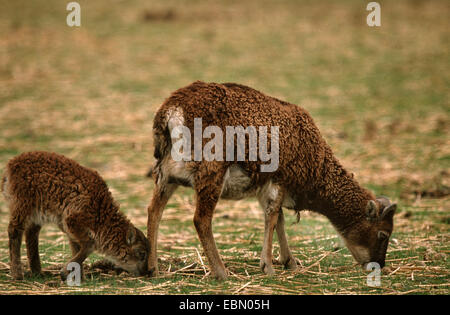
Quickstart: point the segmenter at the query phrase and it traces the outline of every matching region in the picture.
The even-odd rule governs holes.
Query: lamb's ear
[[[134,243],[136,238],[136,232],[134,227],[130,225],[127,232],[127,236],[126,238],[128,245],[130,245]]]
[[[393,217],[397,208],[397,204],[393,203],[394,204],[391,204],[383,210],[382,214],[381,215],[381,220],[383,220],[388,219]]]
[[[377,216],[378,209],[376,204],[373,200],[369,200],[366,207],[366,212],[368,220],[372,221],[377,219],[378,214]]]

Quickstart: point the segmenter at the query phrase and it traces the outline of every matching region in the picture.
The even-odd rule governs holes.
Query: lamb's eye
[[[144,251],[138,250],[140,251],[137,251],[135,252],[136,256],[139,260],[144,260],[146,257],[146,252]]]

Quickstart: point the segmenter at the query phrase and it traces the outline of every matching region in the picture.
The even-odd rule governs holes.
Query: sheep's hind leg
[[[148,208],[148,218],[147,227],[148,239],[150,247],[150,251],[149,255],[148,264],[149,276],[157,276],[159,272],[157,258],[157,241],[159,225],[162,215],[164,209],[170,197],[178,186],[174,184],[167,184],[161,185],[156,182],[155,188],[153,194],[152,200]]]
[[[197,172],[195,180],[195,190],[197,195],[196,208],[194,218],[194,224],[196,229],[204,251],[208,259],[212,276],[220,280],[225,280],[227,277],[227,272],[218,252],[215,242],[212,230],[212,223],[213,213],[220,196],[223,184],[223,179],[225,174],[226,168],[216,164],[214,165],[205,163]]]

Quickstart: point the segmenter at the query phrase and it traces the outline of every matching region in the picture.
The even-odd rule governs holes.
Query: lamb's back
[[[6,178],[9,194],[13,196],[17,199],[24,200],[29,199],[39,201],[44,200],[47,206],[57,206],[61,205],[66,206],[72,202],[80,204],[84,203],[93,205],[97,202],[110,197],[107,185],[97,172],[82,166],[73,160],[59,154],[39,151],[24,153],[10,160],[6,168]]]

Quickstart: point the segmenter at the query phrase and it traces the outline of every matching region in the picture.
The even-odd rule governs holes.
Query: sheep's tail
[[[147,174],[147,176],[155,178],[157,184],[164,185],[167,181],[167,177],[163,174],[162,167],[163,162],[169,158],[172,146],[171,131],[177,126],[184,125],[184,118],[180,107],[173,106],[160,109],[155,116],[153,128],[154,152],[154,158],[156,159],[156,163],[151,167]]]

